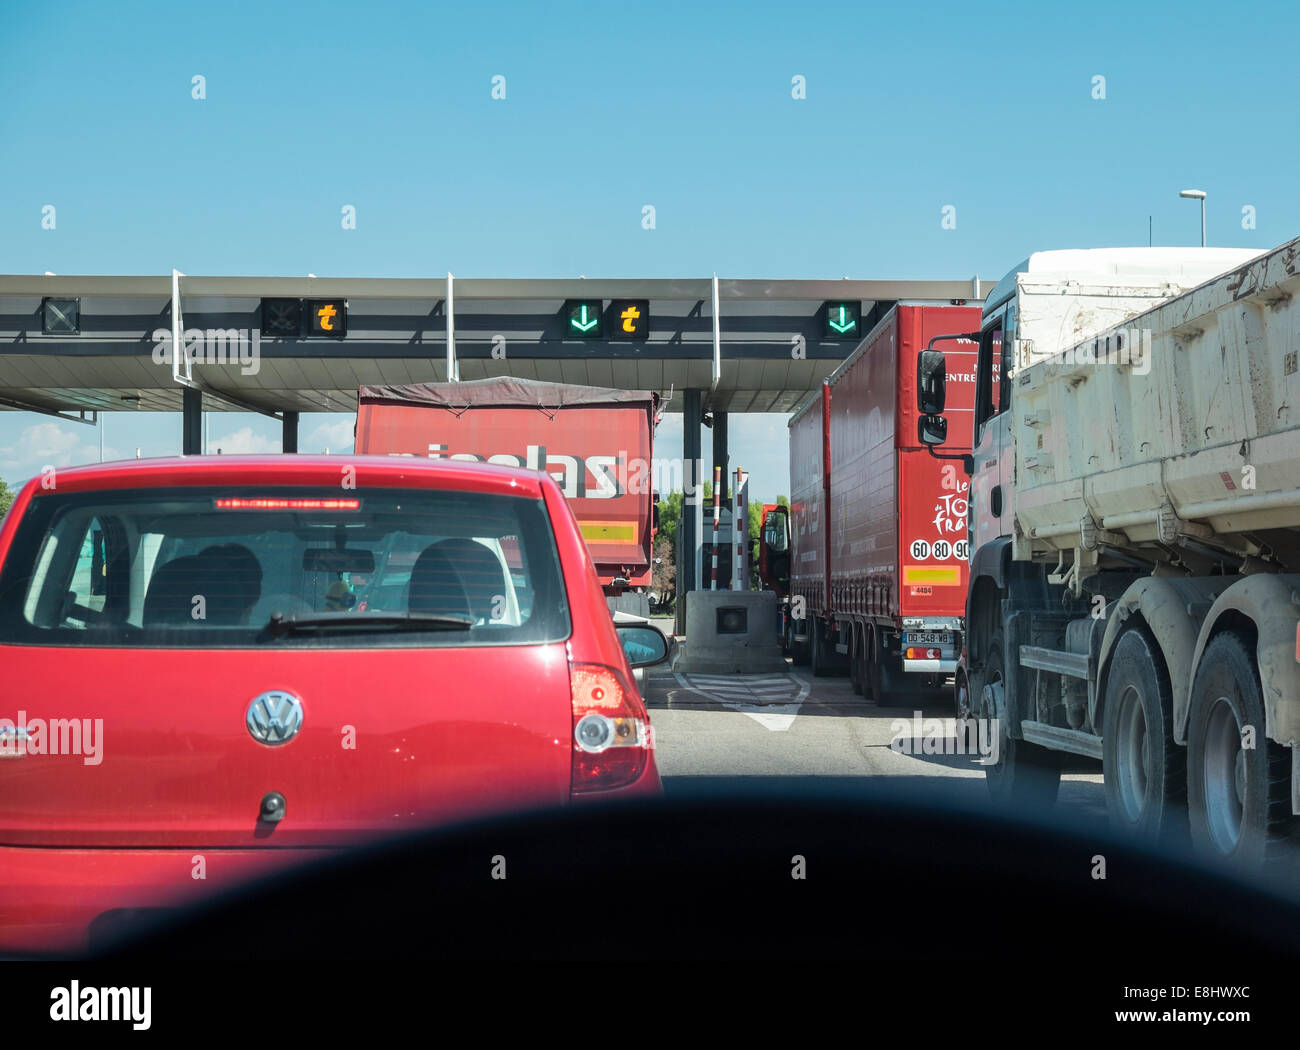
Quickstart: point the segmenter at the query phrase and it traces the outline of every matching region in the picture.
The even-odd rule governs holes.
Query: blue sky
[[[31,3],[4,0],[0,23],[0,272],[254,274],[341,276],[673,276],[917,278],[997,278],[1033,249],[1146,244],[1149,215],[1157,245],[1199,241],[1199,209],[1176,194],[1189,185],[1206,190],[1211,244],[1266,249],[1300,233],[1300,145],[1292,100],[1300,17],[1292,5],[1102,4],[1075,5],[645,4]],[[16,482],[44,465],[98,459],[96,431],[33,414],[0,412],[0,476]],[[732,421],[732,460],[751,467],[756,497],[788,492],[782,418],[752,417]],[[109,415],[103,439],[109,456],[179,452],[178,416]],[[277,424],[256,416],[214,415],[211,441],[227,448],[278,448]],[[305,418],[303,451],[350,442],[344,416]],[[340,229],[342,205],[356,207],[357,229]],[[41,229],[43,205],[57,206],[57,229]],[[655,205],[656,229],[641,228],[642,205]],[[493,76],[506,77],[506,100],[491,99]],[[206,77],[206,100],[191,98],[193,76]],[[792,77],[806,78],[806,99],[791,98]],[[943,207],[955,207],[956,229],[941,228]],[[1256,229],[1242,229],[1243,207],[1255,208]],[[675,418],[660,445],[680,440]]]

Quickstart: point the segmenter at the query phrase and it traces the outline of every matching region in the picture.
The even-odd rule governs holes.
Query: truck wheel
[[[1015,715],[1007,711],[1002,630],[993,633],[986,656],[979,695],[972,697],[978,721],[991,720],[996,727],[997,762],[985,766],[986,782],[996,804],[1013,808],[1045,809],[1053,806],[1059,789],[1061,758],[1059,753],[1010,737],[1010,719]]]
[[[812,672],[815,677],[824,677],[830,673],[826,650],[825,631],[820,620],[813,619],[810,626],[809,641],[809,646],[811,653],[811,664]]]
[[[1173,740],[1172,695],[1163,660],[1144,629],[1127,629],[1115,647],[1106,685],[1102,751],[1105,799],[1112,826],[1149,838],[1180,843],[1186,835],[1186,754]]]
[[[958,721],[973,718],[972,700],[970,692],[970,681],[963,667],[959,668],[954,676],[953,693],[953,698],[955,717]]]
[[[857,652],[853,651],[852,645],[850,645],[849,668],[850,683],[855,695],[862,696],[864,692],[864,684],[862,672],[862,663]]]
[[[1245,633],[1227,630],[1214,638],[1203,652],[1190,697],[1187,783],[1191,837],[1196,850],[1204,855],[1256,865],[1271,858],[1293,826],[1290,802],[1290,750],[1265,738],[1265,714],[1254,654]],[[1253,727],[1255,747],[1243,747],[1242,733],[1246,727]]]
[[[874,648],[873,657],[868,666],[868,670],[871,694],[878,706],[897,706],[905,700],[904,676],[899,659],[894,655],[883,650],[877,642]]]
[[[792,662],[796,666],[807,666],[810,661],[810,646],[807,641],[800,643],[795,640],[793,622],[787,626],[787,646]]]

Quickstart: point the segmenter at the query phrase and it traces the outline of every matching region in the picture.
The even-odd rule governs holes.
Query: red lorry
[[[784,535],[780,524],[785,508],[769,508],[761,538],[763,563],[787,567],[788,584],[777,578],[765,580],[774,590],[788,590],[784,620],[786,644],[796,663],[810,663],[818,676],[847,668],[856,693],[870,693],[879,703],[897,699],[908,684],[935,685],[954,670],[961,649],[969,550],[967,502],[968,480],[959,459],[969,448],[977,343],[948,339],[939,344],[946,353],[952,460],[936,458],[919,440],[915,379],[917,354],[937,338],[979,331],[980,308],[959,306],[895,305],[821,388],[790,420],[791,505]],[[787,551],[772,550],[784,540]]]
[[[653,434],[657,420],[658,398],[654,392],[611,389],[501,377],[475,381],[387,386],[364,386],[360,389],[355,445],[357,453],[411,455],[502,464],[547,472],[559,484],[575,514],[611,607],[648,616],[655,506],[652,489]]]

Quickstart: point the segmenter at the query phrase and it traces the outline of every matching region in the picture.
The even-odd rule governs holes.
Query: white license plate
[[[949,632],[923,632],[907,632],[907,644],[919,646],[940,647],[951,645],[952,637]]]

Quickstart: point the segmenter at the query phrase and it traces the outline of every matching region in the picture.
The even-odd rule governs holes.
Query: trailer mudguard
[[[1146,577],[1131,585],[1113,605],[1103,635],[1097,666],[1097,681],[1089,702],[1089,719],[1094,731],[1100,735],[1104,714],[1104,702],[1110,659],[1128,620],[1135,614],[1140,615],[1152,635],[1168,669],[1172,698],[1173,735],[1176,743],[1185,746],[1192,675],[1184,672],[1195,667],[1199,618],[1189,613],[1190,609],[1209,605],[1226,586],[1223,578],[1196,578]]]
[[[1252,621],[1257,631],[1256,655],[1265,709],[1267,738],[1285,746],[1294,747],[1300,740],[1300,666],[1297,662],[1297,625],[1300,621],[1300,574],[1262,573],[1248,576],[1226,588],[1213,604],[1201,627],[1187,677],[1189,690],[1204,650],[1226,613],[1236,612]]]
[[[994,579],[999,591],[1006,590],[1007,568],[1010,558],[1011,537],[1007,536],[999,536],[987,542],[976,551],[971,563],[969,588],[973,592],[976,580],[983,575]]]

